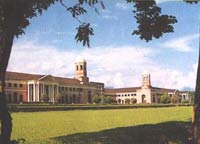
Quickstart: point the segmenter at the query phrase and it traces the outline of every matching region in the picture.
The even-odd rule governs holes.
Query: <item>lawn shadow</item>
[[[188,138],[190,134],[191,123],[187,122],[171,121],[172,122],[168,122],[157,124],[148,124],[136,126],[128,127],[122,127],[95,132],[87,133],[80,133],[52,138],[53,140],[62,144],[191,144],[188,142]]]

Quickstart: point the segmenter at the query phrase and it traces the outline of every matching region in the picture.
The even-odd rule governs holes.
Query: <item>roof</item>
[[[31,74],[24,73],[14,72],[8,72],[7,70],[5,79],[8,80],[25,80],[23,81],[30,80],[36,80],[44,76],[45,75]]]
[[[45,75],[31,74],[24,73],[14,72],[8,72],[7,70],[6,75],[6,80],[19,80],[24,81],[33,80],[37,80],[45,78]],[[62,85],[67,84],[76,85],[80,85],[80,81],[76,79],[72,78],[68,78],[58,77],[52,76],[55,80],[57,82],[60,84],[64,84]],[[50,76],[52,75],[48,75],[46,76]]]
[[[140,87],[129,87],[127,88],[121,88],[109,89],[105,89],[105,93],[121,93],[132,92],[136,92],[136,90],[142,88]]]
[[[77,57],[75,62],[77,63],[82,62],[86,62],[86,60],[81,56],[79,56]]]
[[[153,91],[154,90],[155,90],[167,92],[175,92],[176,90],[177,89],[173,89],[163,88],[155,87],[151,87]]]
[[[56,79],[58,83],[65,85],[66,84],[79,85],[80,85],[80,81],[78,79],[72,78],[67,78],[59,77],[55,77],[55,79]]]

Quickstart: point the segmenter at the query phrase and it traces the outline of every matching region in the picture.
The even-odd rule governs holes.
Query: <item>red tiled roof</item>
[[[30,80],[36,80],[44,76],[44,75],[30,74],[25,73],[13,72],[8,72],[7,70],[6,74],[6,78],[4,79],[9,80],[25,80],[23,81]]]
[[[63,84],[63,85],[67,84],[76,85],[80,85],[80,81],[78,80],[79,79],[69,78],[55,77],[55,78],[59,84]]]
[[[152,87],[151,86],[152,90],[156,90],[157,91],[158,90],[159,91],[172,92],[176,91],[176,89],[172,89],[162,88],[156,87]]]
[[[109,89],[105,89],[105,93],[119,93],[132,92],[136,92],[136,90],[142,88],[140,87],[129,87],[127,88],[121,88]]]
[[[20,80],[24,81],[33,80],[38,80],[46,75],[29,74],[25,73],[13,72],[6,72],[6,80]],[[67,78],[57,77],[52,76],[59,84],[63,84],[63,85],[67,84],[76,85],[80,85],[80,81],[76,79],[71,78]]]

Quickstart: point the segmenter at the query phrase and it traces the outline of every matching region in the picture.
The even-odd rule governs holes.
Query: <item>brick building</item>
[[[85,60],[85,59],[78,57],[75,63],[76,71],[75,69],[76,76],[75,78],[71,78],[57,77],[50,75],[41,75],[31,74],[12,72],[7,72],[6,75],[6,86],[7,100],[9,103],[32,102],[41,102],[43,97],[48,97],[48,101],[53,103],[55,102],[72,104],[73,103],[92,103],[93,99],[93,96],[99,94],[100,92],[101,94],[104,89],[104,83],[90,82],[88,77],[87,76],[87,64]]]
[[[78,57],[75,63],[75,78],[70,78],[58,77],[50,75],[43,75],[31,74],[12,72],[6,72],[6,86],[7,100],[9,103],[34,102],[40,102],[44,101],[43,97],[47,97],[48,99],[47,101],[52,103],[56,102],[70,104],[75,103],[73,104],[79,103],[84,104],[89,103],[93,103],[93,97],[96,95],[100,95],[111,96],[116,103],[120,104],[131,103],[131,99],[136,99],[138,103],[160,103],[160,98],[163,94],[167,94],[171,97],[175,95],[179,97],[179,102],[182,102],[184,100],[189,100],[189,93],[186,91],[181,91],[174,89],[170,89],[154,87],[151,85],[151,81],[150,74],[146,73],[142,74],[142,82],[141,86],[137,87],[106,89],[104,87],[104,83],[94,82],[90,82],[87,73],[87,63],[84,58]]]
[[[142,76],[142,83],[140,87],[119,88],[109,89],[105,89],[105,95],[110,96],[111,96],[115,99],[118,104],[128,104],[132,102],[132,99],[136,99],[137,101],[137,103],[159,103],[160,101],[160,97],[164,94],[166,94],[170,96],[170,97],[177,96],[178,96],[178,102],[180,103],[185,100],[189,100],[189,92],[187,91],[180,91],[176,89],[169,89],[165,88],[153,87],[151,84],[151,78],[149,73],[144,73]]]

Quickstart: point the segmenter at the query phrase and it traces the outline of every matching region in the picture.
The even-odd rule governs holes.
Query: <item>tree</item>
[[[194,103],[195,93],[191,91],[189,91],[188,94],[189,99],[189,103]]]
[[[97,95],[95,95],[93,99],[93,102],[97,104],[99,104],[101,101],[101,97]]]
[[[167,94],[163,94],[160,98],[160,102],[166,104],[170,103],[170,96]]]
[[[90,44],[89,37],[94,34],[93,30],[90,26],[90,24],[85,22],[81,22],[77,17],[87,12],[84,8],[85,5],[89,5],[90,7],[94,8],[97,13],[98,10],[95,5],[99,3],[103,9],[104,7],[103,2],[99,0],[77,0],[74,6],[67,7],[62,0],[1,0],[0,3],[0,81],[1,85],[0,90],[0,109],[1,131],[1,143],[6,144],[10,144],[10,139],[12,128],[12,120],[9,112],[7,106],[5,95],[5,76],[8,63],[10,55],[12,49],[13,39],[24,33],[24,29],[30,24],[29,21],[32,18],[38,16],[38,14],[42,14],[43,11],[48,9],[50,5],[54,4],[56,2],[60,2],[62,6],[66,9],[66,11],[70,12],[75,19],[81,24],[77,29],[77,33],[75,38],[78,42],[82,42],[85,47],[86,44],[89,48]],[[125,0],[129,3],[132,3],[135,8],[134,14],[138,24],[138,29],[133,31],[132,35],[139,35],[141,39],[148,41],[153,39],[151,38],[159,38],[165,33],[173,32],[173,24],[177,22],[176,18],[174,16],[162,15],[161,10],[156,4],[154,0],[139,1],[135,0]],[[195,96],[194,105],[194,117],[193,128],[195,143],[197,142],[197,139],[200,135],[200,87],[200,65],[198,65],[197,79],[196,84]],[[187,2],[193,3],[193,2],[197,3],[197,0],[184,0]],[[200,64],[200,58],[199,61]]]
[[[132,104],[136,104],[137,103],[137,99],[135,98],[131,98],[131,102]]]
[[[44,102],[48,102],[49,100],[49,99],[48,95],[44,94],[42,94],[41,100]]]
[[[176,94],[174,97],[173,95],[170,99],[170,102],[174,104],[179,103],[179,98]]]
[[[130,104],[130,99],[126,98],[125,100],[125,104]]]
[[[107,104],[111,104],[113,101],[112,97],[108,96],[106,96],[104,100],[105,103]]]

